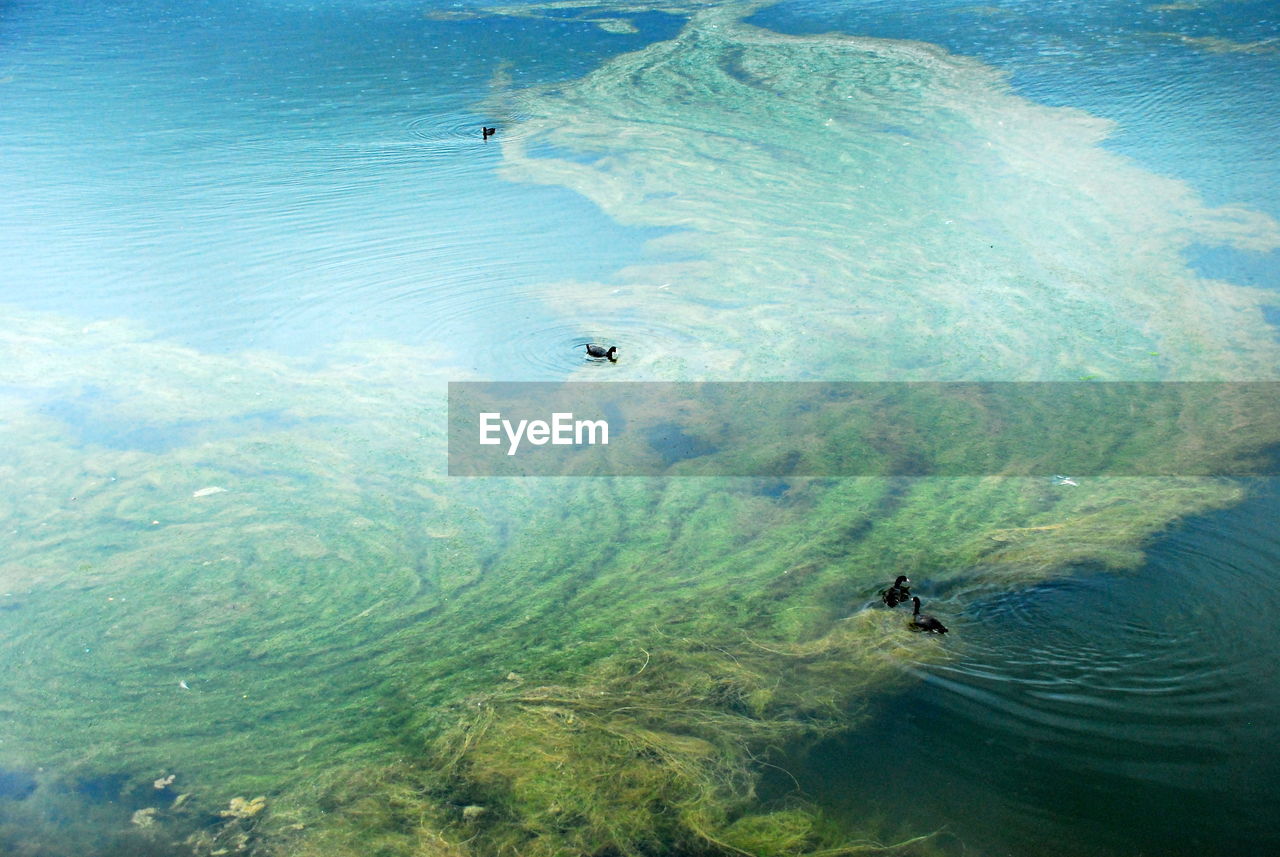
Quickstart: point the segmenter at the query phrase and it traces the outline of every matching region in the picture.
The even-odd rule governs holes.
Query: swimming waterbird
[[[611,346],[607,348],[605,346],[596,344],[586,344],[585,346],[587,355],[594,358],[606,358],[611,362],[616,362],[615,355],[617,351],[616,346]]]
[[[941,634],[947,633],[948,629],[937,619],[929,614],[920,614],[920,599],[913,595],[911,599],[914,604],[913,617],[909,625],[911,629],[916,631],[935,632]]]
[[[496,132],[496,127],[486,127],[482,126],[482,136],[485,141]]]
[[[903,584],[911,582],[906,575],[900,575],[896,579],[893,585],[881,591],[880,596],[885,605],[889,607],[895,607],[899,604],[905,604],[910,595],[909,588]]]

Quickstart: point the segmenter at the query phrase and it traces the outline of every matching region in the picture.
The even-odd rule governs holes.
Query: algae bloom
[[[766,799],[762,783],[822,738],[857,731],[877,700],[904,688],[963,643],[969,599],[1090,568],[1120,570],[1140,564],[1148,538],[1182,516],[1239,502],[1249,486],[1213,477],[1040,479],[987,477],[452,479],[446,476],[446,381],[475,377],[463,355],[381,339],[342,343],[303,358],[260,350],[222,354],[176,345],[135,324],[13,308],[0,326],[4,556],[0,558],[0,618],[0,708],[5,716],[0,771],[33,771],[38,799],[0,802],[0,848],[48,835],[39,848],[172,848],[172,853],[416,857],[931,854],[948,850],[938,825],[910,819],[836,818],[799,790]],[[1192,244],[1270,251],[1280,246],[1280,226],[1245,206],[1210,207],[1182,182],[1148,172],[1103,147],[1109,123],[1075,110],[1042,106],[1016,95],[999,71],[924,43],[834,35],[790,37],[744,23],[760,4],[562,2],[429,14],[432,27],[535,20],[588,24],[603,37],[631,38],[646,15],[680,16],[681,31],[569,78],[522,86],[504,69],[478,113],[507,117],[484,155],[518,195],[542,186],[578,192],[616,223],[649,231],[645,259],[592,280],[550,276],[520,292],[558,325],[595,336],[617,329],[644,331],[625,361],[603,366],[578,359],[563,374],[575,380],[722,381],[1275,381],[1280,355],[1259,290],[1201,277],[1185,261]],[[901,573],[943,595],[949,636],[911,635],[902,616],[878,607],[877,590]],[[1185,462],[1247,460],[1279,441],[1276,426],[1222,408],[1223,448],[1178,450]],[[760,415],[761,447],[799,443]],[[1134,429],[1124,454],[1150,454],[1159,436]],[[47,817],[78,818],[84,819],[49,835]],[[673,402],[672,411],[697,414],[701,402]]]

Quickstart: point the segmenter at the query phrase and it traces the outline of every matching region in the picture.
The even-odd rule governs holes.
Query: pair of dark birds
[[[611,346],[607,348],[605,346],[596,344],[585,344],[587,356],[594,358],[605,358],[612,362],[617,362],[615,355],[617,351],[616,346]]]
[[[949,631],[939,620],[928,614],[920,613],[920,598],[910,595],[909,587],[904,584],[910,583],[909,577],[900,574],[891,586],[881,591],[880,595],[882,600],[887,606],[892,608],[905,603],[909,600],[913,602],[914,608],[912,619],[908,626],[913,630],[944,634]]]

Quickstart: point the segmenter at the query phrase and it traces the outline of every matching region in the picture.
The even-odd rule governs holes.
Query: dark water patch
[[[173,803],[173,792],[154,789],[149,782],[123,774],[105,775],[36,788],[33,778],[20,774],[20,787],[25,793],[17,801],[0,791],[0,854],[28,857],[169,857],[192,853],[190,842],[185,845],[180,841],[199,826],[215,827],[226,820],[190,809],[179,822],[168,818],[164,828],[143,829],[150,820]],[[0,790],[12,772],[0,771]]]
[[[650,448],[657,453],[666,467],[679,462],[698,458],[716,452],[716,447],[704,439],[685,433],[680,424],[667,422],[655,425],[645,431],[645,438]]]
[[[120,800],[123,795],[125,789],[134,777],[125,773],[115,773],[90,777],[75,782],[72,788],[74,792],[88,800],[96,802],[114,802]]]
[[[1273,532],[1280,501],[1273,482],[1237,509],[1189,520],[1151,546],[1146,566],[1130,574],[1093,573],[1081,568],[1074,576],[1011,592],[955,587],[928,595],[937,616],[960,618],[947,641],[952,661],[920,671],[921,683],[879,708],[867,728],[820,746],[789,766],[806,793],[851,819],[878,812],[907,821],[916,832],[945,828],[956,836],[952,853],[971,852],[1103,857],[1153,852],[1173,857],[1276,852],[1280,831],[1271,810],[1280,796],[1280,688],[1270,679],[1280,644],[1270,630],[1280,607],[1280,549]],[[795,787],[780,775],[769,784],[776,796]]]
[[[1186,251],[1187,263],[1201,276],[1242,285],[1266,289],[1280,292],[1280,251],[1263,252],[1244,250],[1228,247],[1212,247],[1201,245],[1194,245]]]
[[[603,153],[578,150],[544,141],[538,141],[527,146],[525,151],[529,157],[537,159],[552,159],[587,165],[595,164],[603,157]]]
[[[782,479],[763,479],[755,481],[756,491],[762,496],[778,499],[784,496],[791,489],[791,481]]]
[[[1280,339],[1280,306],[1266,305],[1262,307],[1264,319],[1270,324],[1276,327],[1275,335]]]
[[[746,69],[743,63],[745,51],[740,48],[726,53],[722,65],[722,69],[730,78],[747,87],[754,89],[764,87],[764,81]]]
[[[190,853],[179,844],[158,840],[143,833],[131,832],[113,834],[101,833],[94,837],[95,841],[83,839],[70,843],[50,840],[65,840],[65,837],[46,837],[37,832],[24,832],[11,837],[0,831],[0,844],[6,855],[20,855],[24,857],[103,857],[175,857]]]
[[[34,776],[25,772],[0,769],[0,799],[15,800],[24,800],[36,790],[38,784]]]
[[[625,431],[627,425],[627,421],[621,409],[616,401],[609,401],[604,404],[602,411],[605,418],[611,426],[616,426],[616,431]]]
[[[79,444],[117,450],[130,450],[159,454],[181,447],[218,440],[243,437],[247,434],[288,430],[307,423],[332,421],[325,419],[302,419],[282,409],[262,409],[224,418],[185,419],[164,423],[139,423],[135,416],[119,413],[120,403],[114,396],[93,385],[80,390],[44,400],[37,407],[38,412],[64,423],[73,432]]]

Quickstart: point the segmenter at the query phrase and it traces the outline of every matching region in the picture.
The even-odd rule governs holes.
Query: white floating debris
[[[216,486],[208,486],[194,491],[192,496],[196,498],[207,496],[219,493],[224,493],[227,489]]]
[[[1055,475],[1053,478],[1053,484],[1060,486],[1069,486],[1078,487],[1079,483],[1069,477],[1062,475]]]
[[[190,690],[189,686],[185,680],[179,680],[179,687],[184,690]]]

